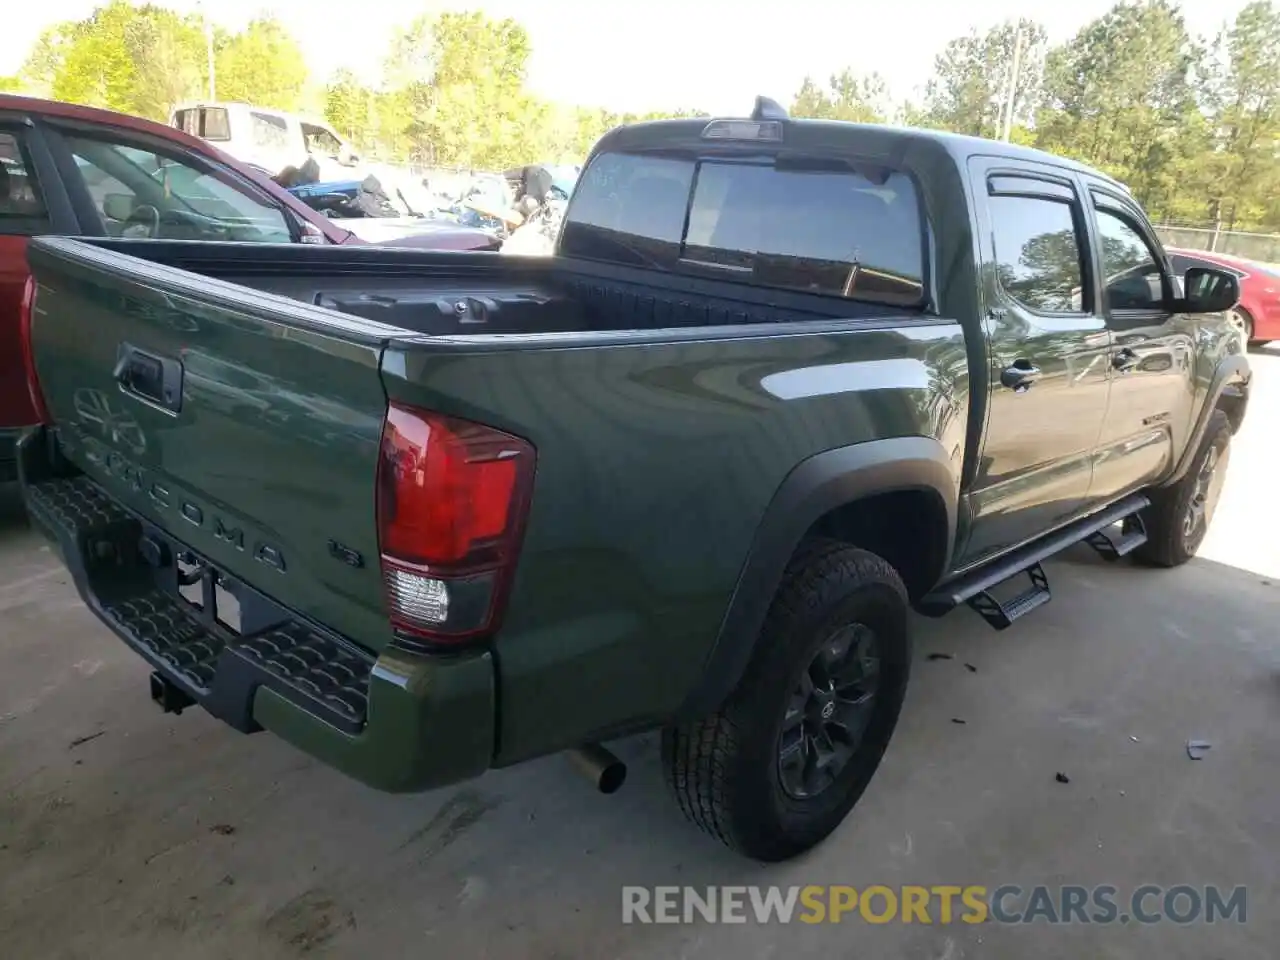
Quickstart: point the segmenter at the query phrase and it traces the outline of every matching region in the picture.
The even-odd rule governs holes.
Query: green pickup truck
[[[1209,525],[1251,382],[1243,341],[1223,314],[1239,296],[1234,275],[1200,268],[1176,277],[1142,210],[1122,184],[1074,162],[1002,143],[887,127],[793,120],[764,98],[749,119],[663,121],[614,129],[595,146],[571,200],[554,257],[534,258],[361,248],[45,238],[30,245],[37,297],[27,344],[45,416],[19,443],[21,485],[32,520],[57,545],[87,606],[151,666],[151,696],[171,712],[196,703],[242,732],[264,729],[382,791],[421,791],[564,750],[608,793],[626,774],[604,741],[660,728],[664,769],[681,808],[700,828],[751,858],[780,861],[815,845],[839,824],[868,785],[890,740],[908,683],[910,611],[937,616],[964,604],[1001,629],[1051,598],[1043,560],[1076,542],[1166,568],[1190,559]]]

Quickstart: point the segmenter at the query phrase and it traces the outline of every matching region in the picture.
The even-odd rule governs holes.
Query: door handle
[[[1112,356],[1112,365],[1114,369],[1122,372],[1126,372],[1133,369],[1139,365],[1141,361],[1139,355],[1127,347],[1122,349]]]
[[[1002,371],[1000,377],[1000,381],[1003,386],[1020,393],[1026,391],[1040,378],[1041,370],[1026,359],[1019,359]]]

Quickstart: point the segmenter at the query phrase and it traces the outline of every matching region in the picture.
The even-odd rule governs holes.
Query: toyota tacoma
[[[381,791],[422,791],[565,750],[611,791],[623,774],[605,741],[659,728],[665,773],[682,811],[704,831],[751,858],[781,861],[815,845],[839,824],[868,785],[891,739],[911,671],[910,611],[936,616],[965,605],[1000,630],[1051,599],[1044,560],[1081,541],[1108,557],[1172,568],[1193,557],[1210,523],[1250,388],[1244,342],[1226,317],[1239,295],[1234,274],[1198,266],[1177,277],[1143,210],[1123,184],[1077,163],[1009,144],[915,130],[792,119],[763,97],[750,118],[664,121],[616,128],[595,145],[571,199],[554,256],[538,258],[331,246],[35,238],[29,256],[37,287],[21,336],[40,421],[18,444],[22,490],[33,522],[56,544],[86,605],[151,667],[151,695],[169,711],[197,704],[242,732],[265,730]]]

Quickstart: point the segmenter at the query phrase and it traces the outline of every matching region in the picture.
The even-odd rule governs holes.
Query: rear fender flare
[[[813,523],[836,508],[873,495],[898,491],[921,490],[936,493],[946,510],[947,538],[942,567],[948,566],[954,547],[957,522],[957,479],[955,469],[941,444],[931,437],[905,437],[870,441],[826,451],[804,460],[789,473],[772,498],[760,522],[715,642],[699,681],[681,708],[680,717],[699,717],[713,711],[736,686],[749,661],[769,607],[780,583],[788,562]]]

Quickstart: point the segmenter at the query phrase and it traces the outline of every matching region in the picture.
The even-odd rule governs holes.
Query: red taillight
[[[384,424],[379,462],[377,510],[382,568],[392,625],[401,634],[447,644],[488,634],[497,628],[516,561],[534,475],[535,453],[529,442],[483,425],[392,403]]]
[[[37,423],[42,424],[51,424],[51,419],[38,381],[34,356],[33,335],[36,284],[33,276],[28,276],[25,283],[19,311],[19,334],[27,386]]]

